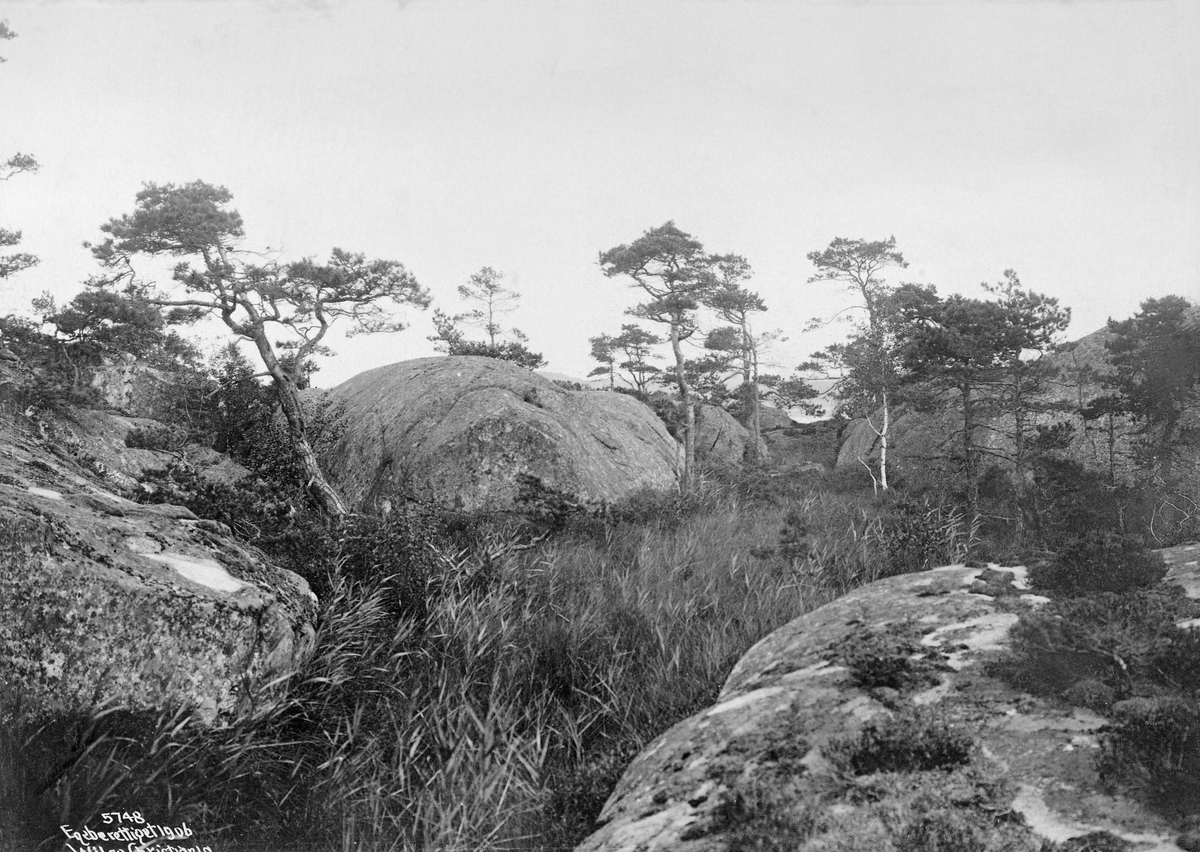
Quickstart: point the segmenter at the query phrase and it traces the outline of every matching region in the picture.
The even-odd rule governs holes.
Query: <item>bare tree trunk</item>
[[[281,408],[288,427],[289,440],[304,472],[306,488],[324,512],[333,517],[341,517],[350,514],[347,506],[330,484],[321,470],[314,451],[308,439],[302,408],[296,386],[275,355],[262,329],[254,337],[254,342],[272,379]]]
[[[757,381],[757,361],[753,343],[748,329],[744,321],[742,325],[743,343],[743,384],[747,387],[749,406],[748,426],[749,436],[749,445],[746,460],[752,465],[756,465],[760,462],[761,422],[761,412]]]
[[[883,422],[882,427],[879,431],[880,443],[880,485],[883,491],[887,491],[889,487],[887,473],[890,420],[890,403],[888,395],[885,390],[882,395],[883,405]]]
[[[964,427],[963,432],[963,441],[964,463],[969,513],[972,517],[978,514],[978,485],[975,467],[975,456],[973,438],[974,420],[973,401],[971,397],[969,385],[963,385],[960,389],[962,394],[963,416]]]
[[[1019,539],[1023,538],[1029,525],[1026,518],[1027,508],[1030,504],[1028,498],[1032,477],[1027,460],[1026,413],[1023,407],[1023,397],[1021,391],[1021,379],[1018,374],[1013,383],[1014,446],[1013,457],[1016,475],[1016,491],[1018,504],[1015,513],[1015,533]]]
[[[1116,445],[1115,434],[1115,415],[1110,411],[1107,415],[1107,448],[1108,452],[1109,484],[1115,486],[1116,482],[1115,469],[1115,449]]]
[[[340,517],[348,514],[348,509],[341,498],[328,482],[320,468],[319,463],[308,439],[296,387],[289,381],[282,383],[276,380],[275,387],[288,427],[290,441],[303,469],[306,480],[306,487],[325,513],[334,517]]]
[[[749,390],[750,398],[749,437],[749,460],[753,465],[761,462],[761,405],[756,381],[751,381]]]
[[[695,411],[692,404],[692,395],[690,386],[687,381],[684,369],[684,358],[681,347],[678,323],[671,322],[671,344],[676,360],[676,376],[685,417],[684,434],[684,467],[681,479],[681,486],[684,491],[690,491],[693,484],[695,461]]]

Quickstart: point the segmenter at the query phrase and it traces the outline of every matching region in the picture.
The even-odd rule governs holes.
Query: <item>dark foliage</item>
[[[1161,557],[1147,550],[1141,538],[1105,530],[1089,529],[1063,540],[1055,555],[1032,567],[1030,577],[1033,587],[1047,591],[1078,594],[1088,592],[1121,593],[1153,586],[1166,575],[1167,569]]]
[[[1112,784],[1131,787],[1139,792],[1151,806],[1169,816],[1178,819],[1200,812],[1200,710],[1193,695],[1141,698],[1123,702],[1114,707],[1114,720],[1105,739],[1099,766],[1102,777]]]
[[[154,426],[138,426],[128,432],[123,441],[128,448],[164,451],[177,451],[186,440],[186,434],[167,426],[156,425]]]
[[[1139,312],[1128,320],[1108,322],[1112,338],[1107,344],[1113,369],[1106,382],[1115,392],[1109,403],[1110,407],[1129,415],[1142,424],[1140,458],[1144,465],[1165,473],[1170,471],[1177,448],[1191,437],[1183,415],[1200,381],[1200,320],[1195,307],[1182,297],[1169,296],[1144,301]]]
[[[999,664],[996,671],[1016,686],[1037,694],[1063,698],[1104,710],[1115,701],[1139,694],[1151,694],[1180,689],[1191,691],[1200,688],[1200,639],[1176,624],[1200,615],[1200,606],[1175,587],[1160,587],[1121,594],[1099,593],[1056,600],[1036,612],[1024,613],[1012,633],[1012,658]]]
[[[881,772],[914,772],[956,768],[970,763],[975,743],[970,735],[931,715],[913,714],[867,724],[857,736],[836,741],[827,748],[827,757],[844,770],[860,776]]]
[[[868,628],[863,634],[850,638],[836,650],[838,660],[849,668],[854,685],[867,690],[884,688],[904,692],[912,692],[935,685],[942,680],[939,673],[945,669],[942,655],[934,649],[920,645],[920,631],[915,625],[903,624],[880,629]]]
[[[1033,530],[1035,543],[1052,554],[1032,566],[1031,579],[1035,586],[1046,591],[1073,594],[1092,592],[1119,592],[1148,587],[1160,581],[1166,571],[1161,559],[1148,551],[1143,538],[1136,530],[1141,526],[1145,496],[1135,490],[1112,485],[1100,474],[1072,461],[1042,455],[1034,465],[1034,486],[1025,492],[1030,503],[1024,510],[1037,521]]]

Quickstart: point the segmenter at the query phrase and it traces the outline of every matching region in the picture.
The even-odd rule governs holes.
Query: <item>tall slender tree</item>
[[[643,395],[648,393],[650,383],[663,372],[660,367],[650,362],[659,358],[653,351],[653,347],[660,345],[664,342],[659,336],[647,331],[636,324],[622,324],[621,334],[614,338],[614,344],[625,358],[616,365],[628,376],[630,386]]]
[[[1022,288],[1016,272],[1010,269],[1004,271],[1004,280],[996,284],[983,284],[984,288],[992,294],[1003,311],[1006,336],[997,346],[997,360],[1001,369],[993,391],[1005,425],[998,428],[1008,447],[999,454],[1013,465],[1018,495],[1023,499],[1033,482],[1032,457],[1038,417],[1059,408],[1044,397],[1047,387],[1061,371],[1046,357],[1058,348],[1070,319],[1070,310],[1059,306],[1057,299]],[[1018,532],[1024,527],[1025,518],[1018,513]]]
[[[694,392],[688,380],[682,343],[697,331],[696,312],[701,302],[716,283],[713,268],[717,259],[705,253],[702,243],[670,222],[649,230],[632,243],[619,245],[601,254],[599,260],[603,273],[609,277],[626,277],[647,296],[647,300],[630,309],[630,313],[639,318],[665,325],[675,360],[675,381],[684,415],[684,467],[681,479],[684,489],[691,489],[695,473],[695,425]]]
[[[478,272],[471,275],[467,283],[458,287],[458,296],[474,307],[453,317],[454,321],[483,330],[487,336],[489,345],[496,346],[498,338],[509,336],[521,343],[528,341],[527,336],[516,327],[505,330],[500,321],[502,317],[514,311],[521,294],[502,285],[503,274],[486,265]]]
[[[615,384],[617,353],[616,338],[607,334],[602,334],[588,339],[591,346],[590,354],[599,364],[588,373],[589,378],[599,376],[606,376],[609,382],[609,390],[615,390]]]
[[[888,490],[888,456],[894,392],[898,383],[897,366],[901,356],[896,337],[896,316],[887,299],[893,291],[880,276],[887,268],[905,268],[908,264],[896,247],[895,237],[872,242],[861,239],[835,238],[825,250],[811,252],[806,256],[817,270],[808,283],[829,281],[838,283],[853,293],[857,301],[850,309],[865,312],[865,321],[860,323],[853,348],[839,350],[835,347],[817,356],[835,364],[840,356],[851,355],[856,365],[854,383],[857,392],[868,405],[860,412],[876,435],[880,446],[877,481],[883,490]]]
[[[312,355],[329,353],[324,341],[332,325],[343,322],[350,334],[399,331],[406,326],[392,315],[400,306],[427,307],[430,301],[427,293],[398,261],[366,259],[364,255],[333,249],[329,262],[319,263],[309,258],[283,266],[241,249],[245,226],[239,213],[228,206],[233,197],[227,189],[195,180],[181,186],[149,183],[137,194],[134,212],[107,221],[100,230],[109,236],[91,250],[110,273],[110,284],[134,279],[133,260],[140,256],[180,257],[172,276],[182,292],[155,292],[146,297],[153,304],[174,308],[196,309],[220,319],[233,335],[252,342],[272,382],[288,428],[289,439],[307,478],[307,488],[319,506],[330,515],[345,515],[347,507],[323,474],[310,443],[299,393],[306,363]]]
[[[489,267],[484,267],[471,276],[467,284],[458,286],[459,297],[473,306],[470,310],[451,316],[440,310],[435,310],[433,320],[436,334],[428,338],[438,350],[450,355],[474,355],[512,362],[531,370],[537,370],[547,363],[540,353],[533,352],[527,347],[528,336],[518,328],[504,329],[500,321],[503,316],[515,310],[521,294],[502,285],[503,274]],[[486,341],[467,340],[459,324],[482,330],[487,337]]]
[[[615,336],[604,334],[590,338],[592,357],[600,364],[589,372],[589,376],[608,376],[610,389],[616,389],[616,381],[619,377],[624,385],[640,394],[648,393],[650,384],[658,378],[662,371],[650,361],[656,357],[653,353],[653,347],[662,344],[662,339],[634,324],[622,324],[621,334]]]
[[[760,462],[761,420],[761,408],[759,382],[760,349],[766,337],[755,333],[753,322],[755,315],[767,311],[765,303],[759,294],[744,287],[741,282],[749,279],[753,272],[744,257],[731,255],[719,259],[716,265],[717,283],[706,299],[706,304],[724,321],[732,324],[738,361],[741,369],[742,384],[739,392],[747,407],[747,426],[749,433],[747,460],[751,465]]]

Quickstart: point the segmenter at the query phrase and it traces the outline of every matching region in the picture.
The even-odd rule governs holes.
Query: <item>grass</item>
[[[138,804],[154,821],[203,827],[196,839],[228,849],[536,849],[569,847],[584,836],[626,764],[658,732],[711,702],[730,668],[748,647],[771,630],[830,598],[829,591],[749,554],[752,544],[776,535],[779,518],[728,493],[717,493],[702,508],[639,524],[618,520],[597,529],[563,533],[530,549],[511,533],[485,533],[468,549],[440,553],[425,586],[421,617],[398,617],[392,601],[396,578],[354,579],[334,570],[324,597],[316,654],[280,695],[217,727],[203,727],[186,714],[138,714],[103,706],[75,718],[21,719],[0,732],[10,771],[3,793],[23,790],[20,809],[7,815],[7,833],[33,848],[62,841],[59,825],[95,825],[99,813]]]
[[[736,485],[710,484],[686,501],[644,495],[604,517],[556,518],[554,535],[541,540],[499,525],[476,525],[458,545],[391,557],[396,542],[342,537],[342,554],[323,579],[317,650],[304,669],[235,718],[207,728],[181,710],[146,715],[103,706],[73,719],[14,718],[0,733],[13,778],[0,778],[5,795],[37,774],[18,811],[0,820],[0,830],[34,848],[61,842],[60,825],[94,825],[98,814],[137,802],[150,820],[167,825],[186,820],[201,842],[226,850],[544,850],[570,848],[585,837],[627,765],[661,731],[712,703],[729,671],[750,646],[778,627],[855,585],[895,571],[888,561],[888,522],[867,495],[820,490],[819,483],[788,483],[752,497]],[[372,570],[341,570],[359,552],[369,552]],[[400,549],[430,546],[425,536],[406,537]]]

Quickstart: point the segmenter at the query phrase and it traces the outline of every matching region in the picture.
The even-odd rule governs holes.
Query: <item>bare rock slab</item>
[[[329,399],[343,411],[346,430],[323,454],[322,461],[334,485],[353,507],[372,507],[411,499],[466,511],[508,511],[521,508],[523,490],[533,486],[583,504],[600,504],[618,500],[639,489],[673,489],[677,480],[679,447],[649,408],[629,395],[596,391],[572,391],[510,363],[482,357],[458,356],[416,359],[367,371],[330,390]]]
[[[1045,600],[1027,593],[1024,568],[952,566],[883,580],[861,588],[782,627],[753,647],[733,669],[714,706],[676,725],[653,741],[631,764],[602,811],[596,831],[578,847],[581,852],[770,849],[802,850],[968,848],[1040,849],[1043,840],[1074,842],[1062,848],[1175,850],[1178,832],[1142,803],[1105,788],[1098,778],[1095,759],[1106,719],[1091,711],[1049,703],[1013,688],[993,675],[987,662],[1009,647],[1009,634],[1023,608],[1040,606]],[[864,734],[907,719],[927,719],[944,731],[958,731],[970,744],[969,761],[932,767],[846,769],[847,746],[864,741]],[[903,739],[878,750],[883,759],[907,747]],[[930,752],[916,747],[908,759],[919,762]],[[1178,562],[1194,564],[1195,552],[1180,554]],[[1086,845],[1099,837],[1115,846]]]

